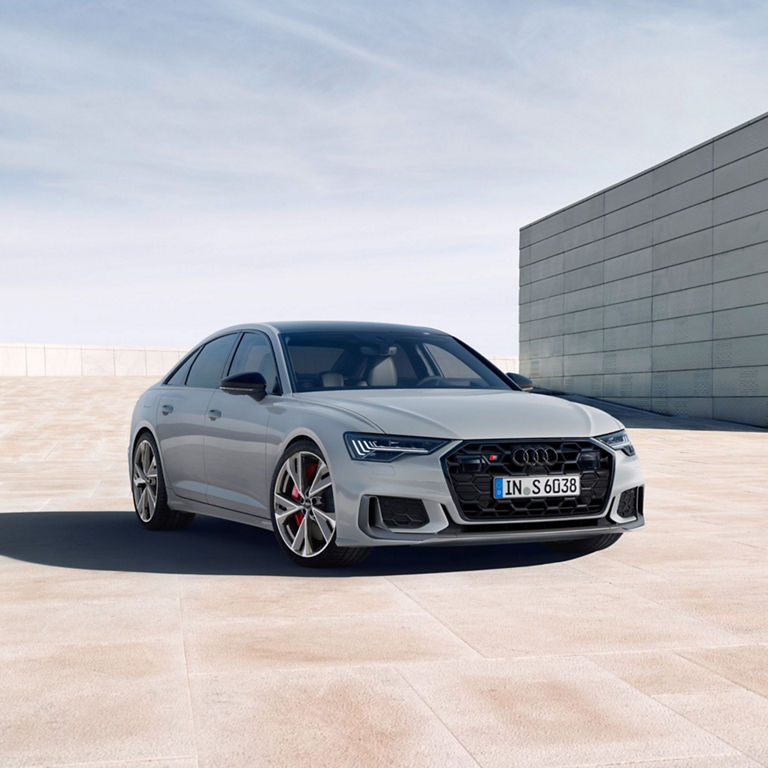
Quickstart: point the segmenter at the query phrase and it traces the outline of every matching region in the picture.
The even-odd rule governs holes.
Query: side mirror
[[[530,379],[518,373],[508,372],[507,377],[522,390],[528,392],[532,391],[534,385]]]
[[[260,401],[266,396],[266,382],[262,374],[255,372],[246,372],[222,379],[219,384],[219,388],[226,393],[238,395],[248,395],[254,398],[255,400]]]

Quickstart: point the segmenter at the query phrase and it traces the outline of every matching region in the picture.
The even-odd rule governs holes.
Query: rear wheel
[[[283,455],[278,462],[271,488],[272,506],[271,513],[274,531],[278,543],[291,560],[303,566],[312,567],[339,567],[360,563],[368,554],[368,548],[343,548],[336,545],[336,517],[332,481],[329,469],[318,447],[309,440],[295,443]]]
[[[611,546],[620,538],[622,534],[603,534],[605,535],[592,536],[583,538],[566,540],[557,540],[544,542],[547,547],[555,552],[580,555],[587,554],[604,549]]]
[[[140,524],[147,529],[156,530],[172,530],[187,527],[194,517],[194,513],[176,512],[169,507],[162,468],[156,444],[150,433],[146,432],[140,436],[134,447],[132,465],[131,482],[134,505]]]

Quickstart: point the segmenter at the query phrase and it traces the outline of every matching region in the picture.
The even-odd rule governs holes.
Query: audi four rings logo
[[[549,466],[554,465],[558,459],[558,454],[556,450],[550,447],[541,447],[539,448],[518,448],[513,452],[512,457],[514,463],[521,467],[534,465]]]

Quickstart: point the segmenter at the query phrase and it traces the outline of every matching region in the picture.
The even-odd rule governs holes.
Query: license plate
[[[508,477],[494,477],[494,498],[500,499],[515,498],[548,497],[567,497],[580,495],[580,475],[564,475],[560,476]]]

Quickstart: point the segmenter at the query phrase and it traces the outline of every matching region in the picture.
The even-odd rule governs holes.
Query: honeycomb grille
[[[428,523],[428,518],[423,500],[410,498],[378,496],[378,501],[383,523],[389,528],[419,528]]]
[[[465,442],[443,460],[444,468],[461,516],[468,521],[530,521],[550,519],[597,516],[603,512],[608,498],[613,472],[613,457],[608,451],[587,440],[545,440],[533,442],[529,441]],[[495,499],[492,492],[493,478],[499,476],[531,477],[566,474],[581,474],[581,494],[576,497],[563,497],[508,499]],[[548,462],[529,465],[521,461],[521,449],[546,454]]]

